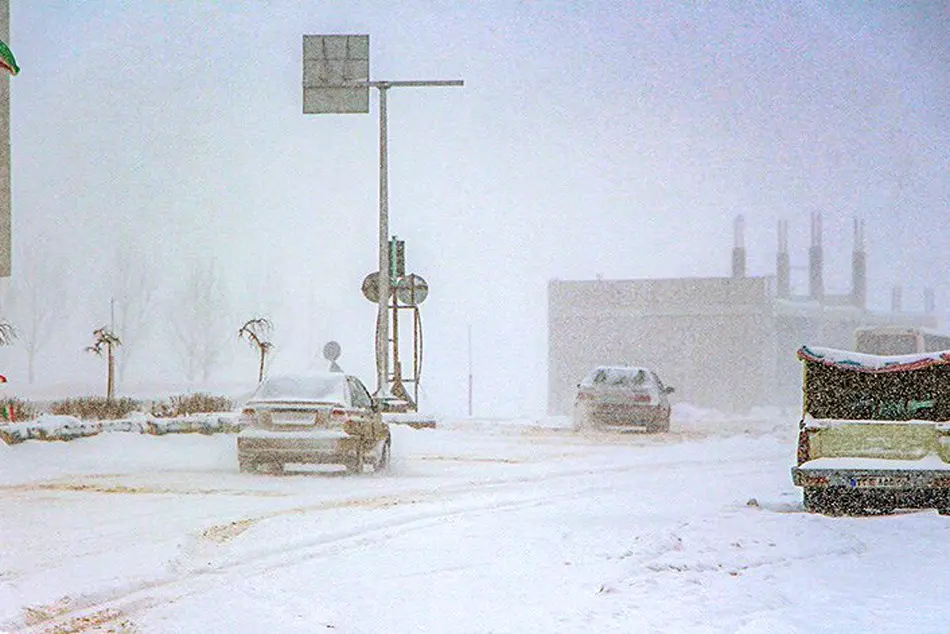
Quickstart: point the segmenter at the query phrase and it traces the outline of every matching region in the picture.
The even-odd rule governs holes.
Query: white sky
[[[728,274],[734,215],[745,214],[750,275],[773,272],[776,220],[788,218],[793,265],[805,265],[811,211],[824,213],[827,290],[848,291],[852,217],[866,218],[871,307],[887,307],[890,285],[903,282],[905,307],[919,310],[924,286],[933,284],[942,313],[950,303],[947,154],[950,20],[944,8],[873,8],[857,2],[710,3],[672,7],[663,2],[227,2],[84,2],[11,0],[11,44],[23,72],[11,81],[15,277],[30,257],[63,271],[65,310],[38,361],[40,382],[84,378],[103,384],[104,364],[81,350],[108,318],[114,263],[145,261],[161,272],[155,322],[128,373],[139,381],[178,373],[164,326],[175,307],[174,291],[189,271],[214,264],[228,284],[234,330],[261,310],[277,324],[275,369],[300,370],[331,337],[343,343],[342,366],[373,383],[372,333],[376,309],[359,294],[359,283],[377,264],[377,96],[371,115],[303,116],[301,104],[301,41],[303,33],[369,33],[372,79],[465,79],[465,88],[392,90],[389,97],[391,231],[407,241],[408,269],[427,278],[432,289],[423,311],[425,342],[424,394],[432,410],[459,413],[466,409],[466,328],[473,326],[476,413],[487,415],[535,414],[545,408],[547,280]],[[257,365],[251,350],[235,341],[216,377],[254,379]],[[22,353],[7,349],[1,358],[14,382],[24,378]]]

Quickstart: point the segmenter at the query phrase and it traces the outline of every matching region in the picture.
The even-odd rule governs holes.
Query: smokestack
[[[852,258],[852,289],[851,296],[852,304],[862,310],[866,308],[867,288],[867,279],[865,245],[864,234],[864,221],[856,218],[854,220],[854,240]]]
[[[787,221],[778,220],[778,250],[776,258],[777,294],[778,298],[788,298],[790,295],[790,261],[788,251],[788,230]]]
[[[745,277],[746,267],[746,253],[744,243],[744,216],[738,215],[734,222],[734,246],[732,256],[732,278],[738,278]]]
[[[892,288],[891,305],[891,312],[896,314],[901,312],[902,308],[902,289],[900,285],[896,285]]]
[[[809,250],[809,295],[811,299],[822,302],[824,298],[823,273],[823,263],[821,214],[813,211],[811,219],[811,246]]]
[[[924,290],[924,309],[926,314],[931,315],[935,313],[935,295],[933,287],[926,287]]]

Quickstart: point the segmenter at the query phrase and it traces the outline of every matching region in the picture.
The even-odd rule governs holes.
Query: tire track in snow
[[[589,496],[594,491],[611,489],[610,482],[574,489],[570,492],[524,498],[505,502],[472,502],[467,507],[424,512],[397,519],[392,519],[345,531],[290,543],[257,552],[233,563],[219,557],[220,549],[197,550],[168,563],[171,572],[139,583],[74,598],[67,609],[31,623],[13,622],[2,624],[0,628],[32,634],[52,634],[89,632],[81,624],[101,622],[94,615],[115,614],[127,619],[134,612],[145,610],[194,594],[227,581],[231,574],[254,575],[293,566],[368,545],[375,544],[437,525],[445,520],[488,512],[509,511],[558,503]],[[612,466],[598,465],[545,474],[519,475],[379,496],[346,498],[288,508],[211,526],[196,537],[225,545],[260,522],[283,516],[302,515],[340,508],[378,508],[442,502],[483,495],[487,492],[516,493],[525,485],[569,478],[600,478],[604,475],[628,472],[693,468],[707,464],[721,465],[722,457],[685,459],[678,457],[653,462]],[[729,468],[747,469],[750,464],[770,464],[770,459],[757,456],[730,461]],[[210,554],[219,562],[197,567],[186,565],[188,559]]]
[[[284,546],[255,554],[238,561],[190,569],[181,568],[174,573],[120,589],[76,598],[58,610],[35,610],[25,623],[5,623],[0,628],[35,634],[80,634],[111,620],[126,619],[135,612],[174,601],[226,582],[229,575],[236,574],[246,577],[294,566],[372,544],[376,544],[405,534],[435,526],[447,519],[487,512],[512,510],[553,503],[589,494],[585,491],[500,503],[483,503],[467,508],[418,514],[395,521],[391,520]],[[413,499],[406,499],[405,504],[419,503]]]

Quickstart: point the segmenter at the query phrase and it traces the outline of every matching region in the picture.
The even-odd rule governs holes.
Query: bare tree
[[[129,251],[121,251],[116,256],[113,286],[114,314],[114,327],[117,334],[121,335],[123,343],[121,352],[118,356],[118,377],[120,382],[124,380],[130,360],[149,334],[149,325],[157,289],[157,282],[152,270],[143,257],[136,257]]]
[[[273,328],[272,323],[263,317],[259,317],[248,320],[238,331],[238,337],[246,339],[251,346],[257,349],[259,353],[259,371],[258,380],[259,384],[263,380],[266,354],[273,348],[273,344],[267,339]]]
[[[219,364],[228,340],[227,332],[228,310],[227,291],[212,265],[196,267],[178,290],[173,302],[169,305],[170,317],[169,322],[170,332],[176,344],[180,360],[187,379],[192,381],[199,377],[204,381],[208,380],[213,369]]]
[[[52,265],[49,260],[40,259],[27,250],[22,262],[18,268],[19,272],[8,291],[8,307],[3,308],[12,322],[16,325],[17,337],[23,344],[27,358],[28,374],[28,381],[31,385],[35,379],[35,369],[37,356],[53,334],[55,322],[62,313],[62,308],[67,302],[64,282],[65,278],[57,266]]]
[[[114,349],[122,344],[119,337],[106,327],[104,326],[93,331],[94,339],[94,343],[86,348],[87,351],[93,352],[100,356],[103,354],[103,348],[107,353],[108,366],[107,377],[107,401],[113,401],[115,394],[115,360]]]

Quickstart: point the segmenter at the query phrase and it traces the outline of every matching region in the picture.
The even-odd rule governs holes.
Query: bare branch
[[[11,345],[13,341],[17,338],[17,333],[13,325],[4,320],[0,320],[0,346],[4,346]]]
[[[85,350],[101,356],[103,349],[108,347],[121,345],[121,339],[105,326],[104,326],[92,332],[95,339],[93,345],[87,346]]]
[[[273,328],[272,323],[264,317],[258,317],[249,320],[238,330],[238,338],[246,338],[249,344],[258,350],[260,356],[258,381],[263,381],[265,359],[267,352],[273,348],[273,344],[267,340],[267,336]]]

